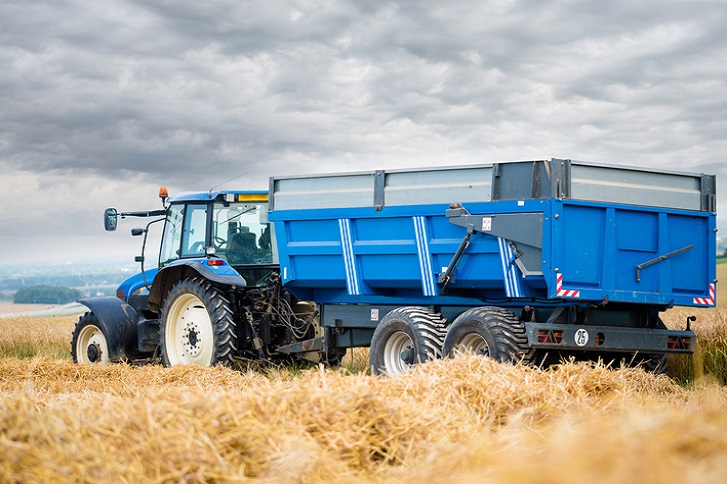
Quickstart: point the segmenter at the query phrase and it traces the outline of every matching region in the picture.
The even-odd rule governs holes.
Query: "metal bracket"
[[[377,170],[374,174],[374,209],[380,212],[385,204],[385,172],[382,170]]]
[[[636,281],[640,282],[641,278],[640,277],[641,270],[644,268],[665,260],[676,255],[686,252],[694,248],[694,244],[686,247],[673,251],[658,257],[635,266],[636,272]]]
[[[524,276],[542,275],[542,268],[541,264],[542,256],[543,212],[537,212],[500,213],[472,215],[460,204],[453,204],[450,209],[446,211],[446,216],[451,224],[462,227],[467,230],[505,239],[511,247],[516,256],[515,262]]]
[[[279,347],[278,350],[280,353],[287,354],[314,351],[318,351],[324,348],[324,337],[318,337],[316,338],[310,339]]]

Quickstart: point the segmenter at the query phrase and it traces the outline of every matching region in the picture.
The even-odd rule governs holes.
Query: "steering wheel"
[[[227,245],[228,241],[222,237],[216,236],[212,238],[214,239],[213,240],[216,244],[217,248],[222,249],[224,249]]]

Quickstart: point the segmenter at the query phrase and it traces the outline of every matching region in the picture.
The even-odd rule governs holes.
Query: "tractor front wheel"
[[[110,363],[108,339],[106,335],[104,334],[96,317],[93,312],[87,312],[78,321],[73,332],[71,347],[71,352],[74,363],[81,364],[106,364]]]

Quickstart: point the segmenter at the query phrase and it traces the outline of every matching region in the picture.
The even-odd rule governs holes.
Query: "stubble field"
[[[694,359],[680,356],[670,360],[670,376],[655,376],[638,369],[608,369],[600,365],[566,363],[546,370],[500,364],[474,356],[420,365],[412,373],[391,379],[368,376],[366,351],[347,356],[342,369],[204,368],[116,365],[88,367],[74,366],[67,352],[75,318],[0,317],[0,482],[239,482],[539,482],[727,482],[727,390],[724,385],[727,362],[727,309],[698,310],[699,350]],[[691,311],[672,310],[667,325],[680,328]]]

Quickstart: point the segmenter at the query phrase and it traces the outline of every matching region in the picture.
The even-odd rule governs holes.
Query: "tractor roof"
[[[225,190],[221,191],[187,192],[177,194],[169,197],[169,202],[183,202],[206,201],[217,200],[221,201],[260,202],[266,202],[268,199],[268,192],[263,190]]]

